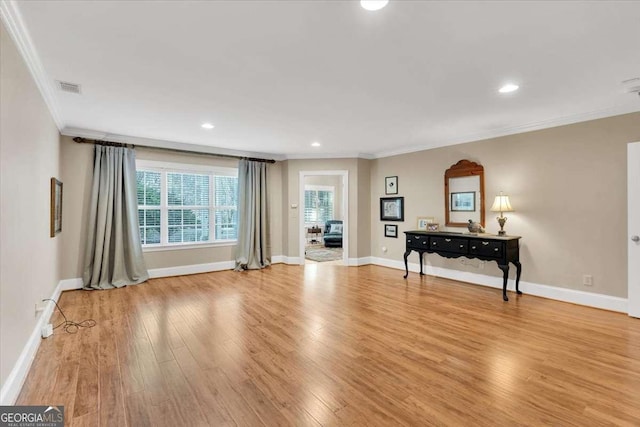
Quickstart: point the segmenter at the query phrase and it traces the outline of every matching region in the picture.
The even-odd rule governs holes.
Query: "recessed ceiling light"
[[[502,93],[508,93],[513,92],[519,89],[519,86],[515,84],[509,83],[510,84],[506,84],[499,89],[499,92]]]
[[[375,11],[379,10],[383,8],[388,4],[388,0],[361,0],[360,3],[362,8],[363,8],[369,11]]]
[[[313,142],[311,145],[311,146],[316,147],[320,147],[321,145],[320,143],[316,141],[317,142]]]
[[[207,129],[213,129],[215,126],[213,124],[209,123],[203,123],[201,126],[202,128]]]

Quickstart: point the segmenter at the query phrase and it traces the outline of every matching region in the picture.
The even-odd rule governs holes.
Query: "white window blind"
[[[137,174],[140,234],[143,246],[167,246],[237,240],[237,212],[238,188],[237,169],[233,175],[226,169],[225,174],[214,171],[199,171],[173,170],[161,167],[138,166]]]
[[[304,217],[306,225],[322,225],[328,220],[334,219],[334,191],[333,187],[319,188],[307,187],[305,190],[305,194]]]

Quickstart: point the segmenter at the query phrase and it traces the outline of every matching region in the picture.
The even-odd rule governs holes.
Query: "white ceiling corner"
[[[10,36],[12,37],[30,72],[43,98],[58,129],[62,130],[64,126],[57,99],[55,95],[53,81],[48,76],[44,68],[17,6],[17,1],[13,0],[0,0],[0,15]]]
[[[640,2],[608,1],[576,2],[448,2],[444,1],[410,2],[392,0],[386,8],[373,14],[362,10],[356,2],[315,1],[229,2],[81,2],[0,0],[0,14],[32,73],[59,128],[68,134],[101,135],[106,138],[194,149],[282,159],[329,158],[378,158],[640,111],[640,98],[622,91],[621,81],[640,76],[639,35]],[[82,84],[83,95],[64,94],[54,89],[55,79]],[[520,91],[503,96],[496,89],[508,81],[520,84]],[[199,127],[206,121],[217,126],[209,132]],[[319,148],[310,147],[313,141],[322,142]]]

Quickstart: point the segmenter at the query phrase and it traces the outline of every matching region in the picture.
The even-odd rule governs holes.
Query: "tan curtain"
[[[269,266],[271,262],[267,212],[267,165],[263,162],[250,161],[242,159],[239,164],[238,181],[239,196],[238,201],[238,243],[236,251],[236,270],[259,269]]]
[[[148,280],[148,274],[143,257],[138,225],[137,189],[135,163],[135,151],[128,148],[95,145],[94,171],[91,201],[88,222],[88,233],[84,264],[83,280],[85,289],[107,289],[140,283]]]

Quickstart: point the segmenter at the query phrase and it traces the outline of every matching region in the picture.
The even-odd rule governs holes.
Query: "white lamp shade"
[[[493,204],[490,210],[493,212],[509,212],[514,211],[510,203],[508,195],[499,194],[501,195],[496,196]]]

